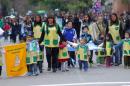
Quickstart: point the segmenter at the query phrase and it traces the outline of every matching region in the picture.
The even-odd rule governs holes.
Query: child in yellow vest
[[[68,53],[67,44],[66,42],[61,42],[63,43],[60,43],[59,47],[60,47],[59,51],[58,62],[61,63],[61,70],[62,72],[69,71],[68,68],[68,63],[69,57]]]
[[[88,68],[89,54],[88,47],[86,44],[87,40],[86,39],[82,39],[81,38],[80,43],[77,47],[77,51],[76,52],[79,62],[79,68],[80,70],[84,69],[85,72],[86,70],[87,72]]]
[[[68,41],[68,44],[74,46],[72,47],[76,47],[76,54],[78,58],[79,62],[79,68],[80,70],[84,69],[84,71],[87,71],[88,69],[88,65],[90,53],[88,46],[86,43],[87,43],[87,40],[85,38],[81,38],[80,41],[80,43],[78,44],[71,42]]]
[[[125,34],[125,38],[126,39],[122,40],[123,44],[123,49],[124,63],[124,67],[126,68],[130,68],[130,35],[127,31]]]
[[[124,63],[124,68],[130,68],[130,33],[129,32],[125,32],[125,37],[122,41],[121,39],[121,43],[120,41],[116,46],[113,47],[118,47],[122,46],[123,47],[123,51]]]
[[[38,75],[38,71],[37,68],[38,70],[37,63],[37,58],[39,51],[39,45],[37,41],[32,38],[34,37],[30,35],[28,36],[27,37],[27,54],[26,61],[28,69],[29,75],[30,77],[30,75],[37,76]]]
[[[97,63],[98,64],[101,65],[99,64],[104,64],[105,62],[105,60],[104,49],[99,49],[95,52],[97,59],[96,57]],[[97,44],[98,42],[99,47],[103,42],[104,44],[104,40],[105,38],[103,33],[100,33],[98,39]]]
[[[113,46],[113,43],[111,38],[112,38],[110,34],[107,34],[106,36],[105,49],[105,55],[106,63],[106,67],[110,67],[112,62],[112,58],[113,48],[112,50]]]

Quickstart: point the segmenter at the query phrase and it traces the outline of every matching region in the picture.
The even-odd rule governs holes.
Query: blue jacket
[[[66,40],[72,42],[73,42],[74,39],[78,39],[77,38],[76,30],[73,28],[70,29],[66,28],[63,30],[63,35]]]
[[[90,34],[86,33],[82,33],[80,37],[81,38],[85,38],[87,41],[87,43],[91,41],[93,41],[92,36]]]

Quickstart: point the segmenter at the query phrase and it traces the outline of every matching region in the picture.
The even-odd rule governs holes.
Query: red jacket
[[[3,28],[5,32],[6,31],[11,29],[9,28],[11,28],[9,24],[5,24]]]

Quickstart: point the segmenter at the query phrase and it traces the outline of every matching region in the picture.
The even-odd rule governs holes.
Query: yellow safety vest
[[[77,51],[77,53],[79,60],[86,61],[88,61],[87,57],[88,47],[86,46],[80,46],[79,44]]]
[[[46,29],[45,29],[45,36],[44,36],[44,40],[43,42],[45,47],[59,47],[59,40],[58,39],[57,29],[56,26],[53,26],[53,27],[48,27],[48,31],[49,31],[49,33],[47,33]],[[45,28],[46,28],[46,27]]]
[[[37,26],[33,27],[34,38],[38,39],[37,38],[39,39],[41,36],[43,28],[39,25],[35,25]]]
[[[124,40],[123,45],[123,55],[126,56],[130,56],[130,40]]]
[[[38,55],[38,61],[43,61],[44,55],[42,51],[40,51]]]
[[[58,59],[68,59],[69,58],[68,51],[67,47],[66,47],[62,49],[59,49],[59,54]]]
[[[104,57],[105,56],[103,51],[104,50],[100,49],[98,51],[97,57]]]
[[[112,56],[112,47],[110,42],[106,42],[106,56]]]
[[[28,50],[26,57],[26,63],[29,64],[37,63],[37,59],[38,53],[37,52],[29,51]]]
[[[120,25],[112,25],[110,26],[109,27],[109,32],[112,36],[114,43],[117,44],[121,39],[119,32],[120,27],[118,26]]]

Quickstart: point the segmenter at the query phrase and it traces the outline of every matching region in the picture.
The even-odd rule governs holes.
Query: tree
[[[7,16],[8,14],[8,13],[10,6],[10,0],[0,0],[1,9],[2,15],[3,16]]]
[[[35,3],[35,4],[47,7],[49,10],[53,10],[58,8],[59,9],[63,10],[76,11],[82,10],[86,8],[88,8],[92,6],[92,0],[30,0],[31,4]],[[39,3],[41,4],[38,4]]]

